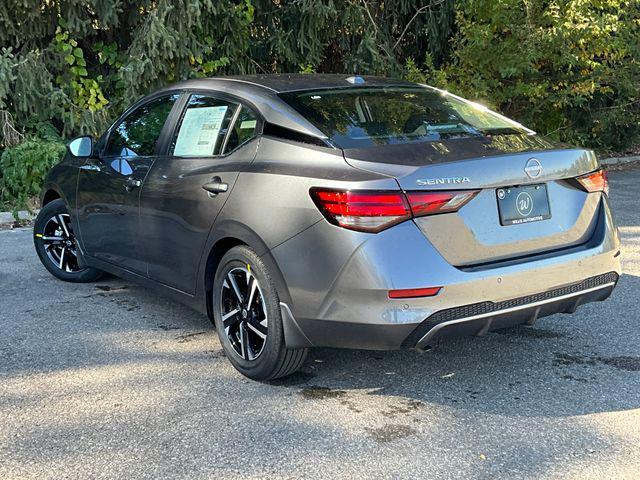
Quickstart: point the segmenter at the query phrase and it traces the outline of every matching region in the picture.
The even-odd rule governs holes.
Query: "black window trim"
[[[225,152],[232,130],[235,128],[235,124],[238,118],[243,107],[242,103],[238,103],[234,113],[230,120],[229,125],[221,146],[220,150],[220,154],[218,156],[226,155]],[[255,127],[254,130],[255,133]]]
[[[144,106],[160,98],[176,95],[178,97],[174,103],[166,119],[156,143],[154,153],[148,156],[139,156],[136,158],[146,158],[158,156],[160,153],[160,148],[164,142],[164,137],[169,126],[172,120],[172,115],[181,102],[183,94],[181,90],[176,89],[157,92],[153,94],[143,98],[136,102],[124,111],[111,125],[99,141],[101,143],[100,150],[97,152],[100,159],[120,158],[123,155],[104,155],[110,140],[113,132],[128,116],[139,108]]]
[[[288,141],[321,147],[334,149],[338,148],[327,138],[323,138],[317,137],[269,122],[264,122],[262,135],[266,137],[271,137],[280,140]]]
[[[217,90],[199,89],[186,89],[181,92],[184,99],[181,103],[180,108],[175,117],[171,119],[172,123],[169,130],[160,155],[168,158],[185,159],[204,159],[225,158],[238,150],[251,141],[259,137],[262,133],[263,126],[265,122],[258,109],[249,102],[242,98],[223,92]],[[184,114],[192,97],[197,95],[208,97],[237,105],[236,109],[231,119],[221,147],[220,152],[224,152],[232,129],[233,128],[242,108],[247,108],[253,113],[257,120],[257,124],[254,131],[254,135],[228,152],[215,155],[201,156],[179,156],[173,155],[172,146],[173,141],[180,128]]]

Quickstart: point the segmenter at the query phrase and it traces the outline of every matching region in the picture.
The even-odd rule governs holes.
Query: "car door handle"
[[[125,188],[127,192],[131,192],[134,188],[138,188],[142,186],[142,182],[141,180],[130,177],[128,177],[125,181]]]
[[[210,196],[218,195],[216,194],[220,193],[224,193],[228,191],[229,185],[223,182],[220,177],[215,177],[201,187],[208,192]]]
[[[100,172],[101,171],[101,167],[99,165],[91,164],[84,164],[79,167],[81,170],[90,171]]]

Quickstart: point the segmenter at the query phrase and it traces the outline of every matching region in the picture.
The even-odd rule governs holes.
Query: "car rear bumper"
[[[407,222],[375,235],[352,232],[321,222],[272,251],[286,281],[293,303],[287,307],[285,339],[290,347],[314,346],[371,349],[424,348],[438,338],[461,334],[482,335],[490,330],[523,323],[532,324],[538,318],[556,313],[572,312],[581,304],[606,299],[611,293],[621,272],[619,240],[607,203],[603,200],[593,237],[583,245],[540,255],[466,269],[456,268],[446,261],[412,222]],[[435,297],[393,300],[388,298],[388,290],[439,286],[443,289]]]
[[[619,277],[617,273],[612,272],[591,278],[574,284],[541,293],[500,302],[485,302],[439,311],[429,317],[416,328],[402,343],[402,347],[425,349],[434,339],[454,335],[471,335],[482,336],[492,330],[522,324],[533,325],[538,318],[558,313],[574,313],[581,304],[596,301],[603,301],[611,295]]]

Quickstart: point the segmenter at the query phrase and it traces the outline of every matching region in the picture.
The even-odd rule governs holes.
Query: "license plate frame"
[[[551,218],[550,202],[549,201],[547,184],[541,183],[542,184],[526,185],[500,188],[496,189],[496,194],[500,223],[503,226],[519,225],[529,223],[545,220]]]

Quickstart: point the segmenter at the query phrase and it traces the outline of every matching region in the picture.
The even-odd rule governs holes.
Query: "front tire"
[[[215,326],[222,345],[227,357],[238,371],[249,378],[260,381],[266,381],[287,376],[298,370],[306,359],[307,349],[286,349],[279,300],[275,287],[266,267],[258,255],[245,245],[231,248],[223,257],[215,275],[213,287],[213,310]]]
[[[102,271],[87,267],[80,267],[78,260],[78,247],[70,216],[62,199],[57,199],[44,206],[39,213],[34,224],[34,243],[36,251],[43,265],[52,275],[61,280],[69,282],[80,283],[92,282],[98,279],[103,275]]]

